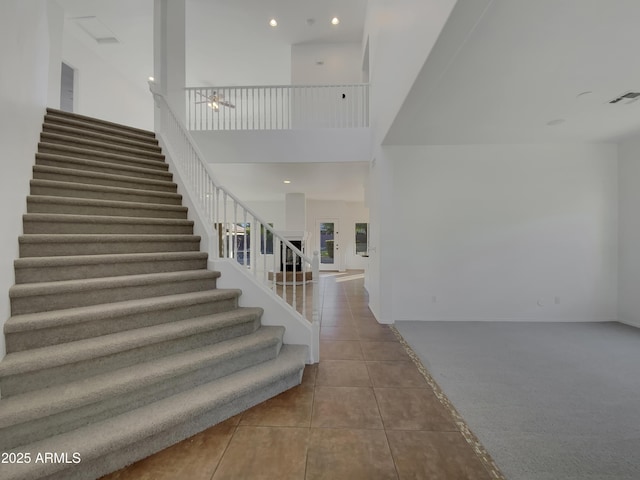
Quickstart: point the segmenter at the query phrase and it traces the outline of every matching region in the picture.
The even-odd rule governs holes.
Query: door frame
[[[320,271],[344,271],[342,250],[340,246],[340,219],[333,217],[321,217],[316,218],[314,235],[316,238],[316,249],[319,253],[321,251],[320,246],[321,239],[320,232],[320,223],[334,223],[334,261],[332,264],[328,264],[320,262]]]

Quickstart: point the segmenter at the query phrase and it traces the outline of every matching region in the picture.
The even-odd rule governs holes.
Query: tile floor
[[[439,400],[392,331],[386,326],[378,324],[368,308],[363,276],[359,271],[342,274],[324,274],[322,279],[321,363],[306,367],[302,384],[241,414],[102,479],[107,480],[168,480],[279,479],[382,480],[386,479],[481,480],[494,478],[458,429],[450,412]]]

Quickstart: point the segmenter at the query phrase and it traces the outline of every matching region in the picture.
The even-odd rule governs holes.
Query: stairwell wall
[[[0,252],[0,326],[4,325],[10,314],[9,289],[14,283],[13,260],[18,257],[18,237],[22,232],[22,216],[26,211],[26,198],[29,192],[29,182],[49,91],[49,81],[50,61],[61,61],[51,54],[51,39],[62,33],[50,31],[50,25],[61,24],[55,11],[48,10],[48,2],[44,0],[3,0],[0,4],[0,58],[4,59],[0,78],[0,144],[2,148],[2,174],[0,178],[0,201],[3,207],[0,211]],[[0,336],[0,358],[5,354],[4,336]]]

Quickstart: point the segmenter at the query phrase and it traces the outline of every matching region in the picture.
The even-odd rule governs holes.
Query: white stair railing
[[[354,84],[352,85],[303,85],[247,86],[225,87],[194,87],[186,89],[186,98],[187,126],[189,130],[278,130],[332,128],[369,128],[369,84]]]
[[[208,168],[204,156],[163,96],[155,91],[154,85],[150,84],[160,115],[159,133],[171,156],[173,162],[189,190],[190,198],[207,224],[207,229],[211,237],[208,242],[210,255],[216,258],[236,259],[247,274],[268,287],[274,295],[282,299],[294,313],[311,322],[313,335],[319,336],[319,256],[317,250],[311,258],[276,231],[272,226],[234,195],[215,181]],[[313,343],[318,345],[318,338],[312,338]]]

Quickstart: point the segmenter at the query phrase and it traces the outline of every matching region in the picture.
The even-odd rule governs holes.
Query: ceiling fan
[[[223,96],[215,91],[210,95],[205,95],[199,92],[195,92],[205,99],[194,103],[199,104],[203,104],[205,103],[216,112],[219,110],[220,106],[231,108],[235,108],[235,105],[227,101],[225,101]]]

